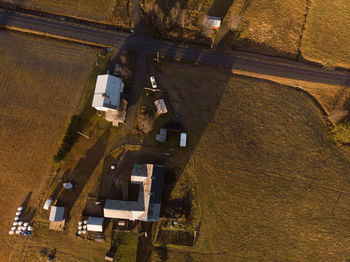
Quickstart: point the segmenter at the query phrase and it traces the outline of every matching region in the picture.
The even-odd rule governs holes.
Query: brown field
[[[303,57],[309,60],[313,60],[321,63],[325,63],[326,66],[338,66],[349,67],[350,62],[350,36],[349,32],[350,24],[350,5],[349,1],[343,0],[336,0],[327,2],[319,0],[312,0],[305,32],[303,36],[302,49],[301,49]]]
[[[33,10],[57,14],[64,16],[68,16],[111,24],[128,28],[132,27],[131,13],[132,1],[128,0],[98,0],[100,1],[92,0],[62,0],[58,1],[42,0],[15,0],[11,3],[20,7]],[[0,0],[0,4],[10,4],[5,0]]]
[[[2,211],[0,215],[1,233],[1,244],[0,249],[1,261],[17,261],[15,256],[16,250],[15,245],[20,246],[24,243],[18,243],[7,234],[17,207],[23,202],[27,195],[31,193],[30,202],[36,206],[37,201],[43,197],[42,191],[48,182],[50,175],[50,159],[56,151],[60,143],[70,115],[77,111],[86,85],[96,57],[96,50],[87,47],[37,38],[5,31],[0,31],[1,38],[0,47],[0,56],[2,60],[0,64],[0,81],[2,88],[0,95],[0,190],[1,194],[0,205]],[[20,256],[25,257],[25,253]]]
[[[250,78],[234,76],[230,73],[218,72],[212,73],[211,67],[194,67],[165,62],[161,66],[163,73],[157,77],[160,84],[166,81],[170,91],[175,110],[181,110],[183,117],[182,121],[188,133],[189,148],[176,155],[182,164],[177,165],[177,173],[180,177],[172,193],[174,199],[180,198],[189,191],[194,194],[192,210],[193,223],[200,225],[200,232],[198,241],[193,249],[172,247],[168,249],[169,261],[345,261],[350,258],[349,246],[350,184],[348,173],[350,166],[349,152],[335,143],[331,135],[324,116],[313,100],[303,93],[293,88]]]

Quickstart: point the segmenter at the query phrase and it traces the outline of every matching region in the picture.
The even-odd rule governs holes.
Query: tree
[[[126,55],[121,55],[120,58],[121,64],[124,65],[126,64],[127,60],[127,59]]]
[[[179,13],[178,20],[178,24],[183,28],[185,28],[187,24],[187,14],[186,10],[182,9],[181,9]]]
[[[152,131],[153,127],[154,120],[152,116],[150,114],[146,113],[147,114],[141,114],[138,119],[137,129],[145,134],[149,134]]]
[[[237,15],[232,12],[231,12],[229,16],[228,15],[227,26],[230,30],[237,30],[239,25],[240,25],[241,21],[241,16],[239,15]]]
[[[131,75],[131,70],[125,65],[121,65],[119,68],[119,72],[121,77],[125,79],[128,79]]]

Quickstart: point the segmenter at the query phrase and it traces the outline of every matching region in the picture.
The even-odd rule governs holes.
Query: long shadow
[[[76,166],[70,174],[63,178],[63,180],[72,181],[74,188],[70,190],[64,190],[58,198],[57,204],[66,207],[68,214],[78,198],[86,184],[89,180],[95,169],[102,158],[103,158],[105,150],[107,146],[110,134],[110,128],[108,128],[100,138],[96,142],[86,153],[85,157],[80,159]],[[66,219],[69,220],[69,214]]]
[[[222,20],[225,17],[228,11],[232,5],[234,1],[235,0],[215,0],[213,4],[209,10],[208,13],[209,16],[213,16],[220,17]]]

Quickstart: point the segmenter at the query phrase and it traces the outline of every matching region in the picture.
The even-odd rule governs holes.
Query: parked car
[[[150,76],[150,80],[152,87],[152,88],[156,89],[157,87],[156,80],[155,82],[155,77],[154,76]]]

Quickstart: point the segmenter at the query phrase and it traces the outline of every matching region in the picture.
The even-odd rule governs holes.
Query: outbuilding
[[[49,210],[50,206],[51,206],[53,202],[54,201],[50,198],[46,200],[44,204],[43,209],[48,210]]]
[[[89,218],[88,216],[87,230],[90,231],[99,232],[103,232],[103,218],[101,217],[94,217],[90,216]]]
[[[49,225],[49,229],[54,230],[62,231],[64,227],[65,221],[66,210],[65,207],[53,206],[51,206],[49,218],[50,223]]]
[[[154,103],[156,107],[157,111],[157,112],[159,115],[164,114],[166,114],[168,112],[164,99],[159,99],[154,102]]]
[[[220,17],[210,16],[206,16],[204,17],[205,21],[211,29],[219,29],[221,25],[221,19]]]

